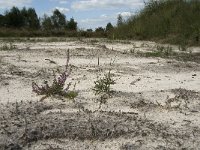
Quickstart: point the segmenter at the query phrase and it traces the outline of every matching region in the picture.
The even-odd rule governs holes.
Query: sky
[[[78,27],[81,29],[90,29],[90,28],[94,29],[98,27],[105,27],[108,22],[110,22],[114,25],[115,25],[117,20],[117,16],[120,14],[122,15],[124,19],[139,12],[144,6],[144,0],[0,0],[0,12],[2,15],[5,11],[10,9],[11,7],[16,6],[20,8],[24,7],[24,6],[28,8],[30,7],[35,8],[36,12],[41,18],[44,14],[51,15],[53,10],[58,9],[63,13],[66,15],[66,19],[68,20],[73,17],[78,23]]]

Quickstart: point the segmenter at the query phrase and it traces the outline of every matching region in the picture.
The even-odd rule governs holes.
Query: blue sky
[[[105,27],[108,22],[111,22],[115,26],[118,14],[120,14],[125,18],[126,18],[131,15],[136,13],[141,9],[144,7],[144,0],[0,0],[0,13],[2,13],[6,11],[4,10],[11,8],[12,6],[16,6],[20,8],[24,6],[27,7],[32,7],[36,9],[37,14],[42,18],[43,14],[51,15],[53,10],[57,8],[58,9],[63,13],[65,14],[68,20],[72,17],[78,22],[78,26],[82,29],[86,29],[90,28],[94,29],[101,26]]]

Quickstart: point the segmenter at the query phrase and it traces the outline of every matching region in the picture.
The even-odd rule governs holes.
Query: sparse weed
[[[149,52],[145,53],[145,56],[148,57],[168,57],[172,55],[173,54],[172,47],[168,46],[166,47],[158,45],[156,46],[156,50],[152,52]]]
[[[74,91],[69,91],[69,89],[71,85],[71,83],[68,83],[67,87],[65,88],[64,89],[65,83],[71,72],[71,67],[70,69],[68,64],[69,62],[69,51],[68,49],[68,54],[66,66],[66,69],[62,74],[61,73],[57,79],[55,74],[54,77],[54,79],[52,84],[50,86],[47,80],[46,82],[45,80],[44,85],[40,86],[42,87],[38,86],[34,81],[32,84],[33,92],[37,93],[39,95],[44,95],[45,97],[41,99],[44,99],[51,96],[57,96],[55,95],[62,96],[67,98],[74,99],[78,94],[78,93]]]
[[[95,44],[99,42],[97,39],[92,39],[90,42],[93,44]]]
[[[130,53],[134,54],[135,52],[135,48],[131,48],[133,49],[130,49]]]
[[[135,53],[136,45],[137,44],[133,43],[133,47],[134,48],[130,49],[130,53],[134,54]]]
[[[131,42],[127,40],[119,40],[116,42],[123,44],[131,44]]]
[[[17,47],[10,42],[8,45],[8,43],[4,43],[0,48],[0,49],[5,51],[17,49],[15,48]]]
[[[102,105],[102,104],[106,104],[107,102],[107,98],[108,100],[111,95],[113,91],[111,89],[111,85],[114,85],[115,84],[115,80],[113,79],[111,75],[110,70],[109,71],[107,74],[104,74],[104,77],[101,78],[94,82],[95,84],[94,88],[92,89],[95,93],[95,95],[99,95],[99,99],[98,97],[97,102],[99,102],[99,109],[101,109]]]
[[[179,50],[182,51],[187,51],[188,48],[186,44],[184,43],[183,43],[179,45]]]
[[[144,43],[141,44],[141,47],[149,47],[149,45],[148,44],[144,42]]]
[[[165,50],[165,47],[161,45],[156,45],[156,47],[157,51],[161,51],[161,52]]]
[[[111,90],[111,85],[114,85],[115,83],[115,81],[112,77],[110,71],[106,74],[104,74],[104,77],[99,79],[93,83],[95,84],[95,85],[93,89],[91,89],[95,92],[96,96],[97,94],[101,94],[105,93],[109,95],[110,95],[112,91]]]
[[[170,56],[172,53],[172,47],[168,46],[167,47],[161,46],[161,47],[160,51],[158,47],[157,46],[157,50],[161,52],[164,56]]]

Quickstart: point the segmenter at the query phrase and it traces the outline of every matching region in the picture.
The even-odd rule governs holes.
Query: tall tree
[[[109,22],[106,27],[106,32],[110,32],[111,31],[114,29],[113,25]]]
[[[0,27],[4,27],[5,25],[5,16],[4,16],[0,14]]]
[[[14,27],[18,28],[23,26],[24,22],[23,17],[20,11],[17,7],[12,7],[10,11],[7,11],[5,16],[6,20],[6,23],[8,27]]]
[[[28,27],[32,29],[39,29],[40,25],[39,19],[34,8],[29,8],[27,11],[27,17]]]
[[[123,18],[121,14],[119,14],[117,18],[117,25],[118,27],[122,25],[123,23]]]
[[[73,31],[77,31],[78,26],[77,28],[77,22],[73,19],[75,18],[71,18],[70,21],[67,22],[67,29]]]
[[[23,18],[23,27],[27,27],[28,29],[28,19],[27,21],[28,15],[27,10],[24,6],[23,9],[20,11]]]
[[[54,27],[52,22],[51,17],[50,17],[46,15],[44,15],[41,22],[42,22],[42,29],[45,30],[52,30]]]
[[[64,29],[66,26],[66,19],[65,15],[61,13],[58,9],[55,9],[53,12],[53,16],[51,18],[53,25],[55,29]]]

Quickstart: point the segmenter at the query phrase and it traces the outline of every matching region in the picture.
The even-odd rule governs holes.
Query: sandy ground
[[[25,149],[36,150],[59,149],[75,149],[80,150],[84,149],[109,150],[132,150],[139,149],[143,150],[156,149],[200,149],[200,64],[189,61],[178,61],[174,59],[167,59],[155,57],[136,57],[131,51],[134,47],[134,51],[147,52],[153,51],[157,44],[153,42],[129,41],[111,41],[103,39],[66,39],[66,42],[13,42],[16,48],[13,50],[0,51],[0,124],[0,149]],[[67,49],[70,49],[70,64],[73,69],[71,74],[67,82],[71,82],[76,85],[75,89],[79,93],[74,101],[52,97],[40,101],[41,97],[32,92],[32,80],[41,85],[45,79],[51,82],[53,78],[53,71],[62,70],[66,62],[66,57]],[[92,90],[97,77],[106,74],[110,69],[114,77],[116,84],[112,86],[113,94],[108,98],[106,103],[99,109],[98,97]],[[194,47],[188,49],[193,53],[200,53],[200,48]],[[179,52],[177,45],[172,47],[173,51]],[[98,56],[100,61],[100,65],[98,65]]]

